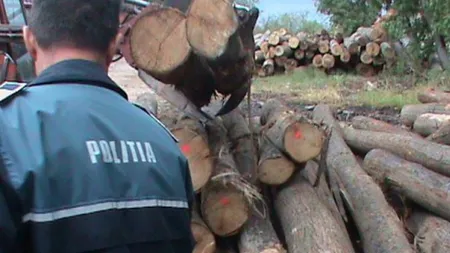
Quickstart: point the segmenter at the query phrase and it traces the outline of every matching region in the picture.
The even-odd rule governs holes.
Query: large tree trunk
[[[438,55],[441,65],[444,70],[450,70],[450,60],[445,43],[442,42],[445,42],[441,36],[442,35],[436,34],[435,35],[435,39],[436,51]]]
[[[186,20],[184,14],[176,8],[156,8],[138,18],[130,33],[130,46],[132,59],[136,65],[164,83],[174,84],[179,83],[183,76],[187,62],[192,51],[186,36]]]
[[[249,202],[246,195],[246,190],[254,190],[242,180],[241,176],[236,168],[235,162],[229,146],[226,129],[218,117],[216,120],[208,123],[207,128],[209,143],[214,158],[214,168],[212,176],[210,180],[204,187],[202,191],[201,211],[204,219],[213,233],[219,236],[229,236],[237,233],[249,218]]]
[[[383,253],[387,252],[394,253],[398,252],[405,253],[405,252],[412,253],[413,251],[404,233],[401,222],[393,209],[387,201],[381,189],[373,180],[359,165],[353,154],[345,142],[342,136],[342,131],[339,125],[334,118],[329,106],[321,104],[315,107],[313,114],[315,122],[324,122],[328,127],[332,127],[327,157],[327,165],[331,170],[335,170],[338,176],[342,182],[348,197],[351,212],[361,236],[365,253]]]
[[[210,60],[215,62],[232,61],[236,60],[243,52],[243,45],[238,31],[239,25],[239,20],[235,11],[232,5],[234,1],[228,0],[193,0],[187,14],[186,25],[186,31],[187,39],[194,51]]]
[[[426,138],[427,140],[441,144],[450,145],[450,122],[446,122],[438,129],[432,134],[430,135]]]
[[[450,106],[446,104],[429,103],[427,104],[422,104],[406,105],[402,108],[401,112],[400,119],[405,126],[412,126],[417,117],[421,115],[426,113],[443,114],[450,115]]]
[[[384,58],[388,59],[392,59],[395,58],[396,53],[394,48],[388,43],[386,42],[382,42],[380,46],[381,52]]]
[[[450,147],[445,145],[434,143],[427,140],[394,134],[369,131],[352,129],[353,128],[345,127],[343,132],[346,143],[353,148],[363,152],[368,152],[373,149],[384,149],[393,153],[407,160],[421,164],[428,168],[446,176],[450,176]]]
[[[292,180],[279,191],[274,198],[276,211],[280,219],[285,234],[289,252],[295,253],[308,252],[336,252],[349,253],[354,252],[353,246],[347,233],[336,220],[331,212],[323,202],[319,198],[311,184],[297,172]]]
[[[300,116],[293,111],[282,105],[280,101],[274,99],[270,99],[263,106],[261,118],[261,123],[264,127],[262,134],[280,150],[288,154],[291,158],[300,163],[305,162],[315,157],[319,154],[322,147],[325,136],[323,132],[319,127],[315,125],[305,117]]]
[[[395,126],[386,122],[368,117],[364,116],[355,116],[352,120],[352,127],[356,129],[364,130],[368,130],[372,131],[399,134],[408,136],[417,137],[421,138],[421,136],[402,128],[398,126]]]
[[[335,201],[326,181],[325,177],[321,177],[318,185],[315,189],[316,192],[321,201],[325,204],[332,213],[334,217],[344,231],[346,230],[346,227],[344,221]],[[315,161],[309,160],[306,164],[304,169],[300,172],[304,178],[306,178],[312,186],[316,181],[318,174],[319,166]]]
[[[253,143],[252,134],[249,128],[248,122],[247,122],[238,107],[231,112],[227,114],[222,116],[224,126],[228,129],[228,136],[230,140],[231,144],[231,148],[238,170],[244,179],[253,184],[256,180],[257,172],[256,174],[257,164],[257,152],[255,147]]]
[[[178,144],[188,160],[192,181],[194,190],[198,192],[209,180],[213,170],[213,161],[208,143],[208,139],[206,131],[200,122],[187,116],[183,116],[177,121],[176,125],[170,128],[172,132],[179,140]]]
[[[416,245],[418,252],[427,253],[446,253],[450,252],[450,222],[439,217],[433,215],[429,213],[421,211],[414,211],[412,215],[407,219],[406,225],[409,231],[413,233],[417,239],[416,241]]]
[[[419,164],[407,161],[387,151],[379,149],[374,149],[367,154],[364,160],[364,169],[374,178],[378,181],[392,187],[396,191],[416,202],[426,209],[439,215],[450,220],[450,203],[447,198],[450,192],[447,188],[450,183],[450,179],[428,169]]]
[[[419,92],[418,96],[418,100],[422,103],[440,103],[445,104],[450,103],[450,92],[448,91],[443,91],[439,89],[433,88],[429,88],[421,92]]]
[[[193,253],[215,253],[216,249],[216,245],[215,238],[213,234],[208,227],[204,222],[200,216],[197,210],[197,206],[195,204],[192,213],[191,224],[191,228],[193,235],[194,239],[196,243]]]
[[[428,136],[436,131],[446,122],[450,121],[450,115],[437,114],[429,113],[425,113],[416,118],[413,127],[414,132],[421,134],[423,136]]]
[[[344,45],[345,47],[351,55],[356,54],[359,52],[359,45],[355,38],[355,36],[350,36],[352,37],[344,38]]]
[[[267,211],[262,214],[258,214],[254,212],[242,229],[239,239],[239,243],[238,244],[240,253],[287,253],[280,241],[275,231],[270,219],[268,211]]]

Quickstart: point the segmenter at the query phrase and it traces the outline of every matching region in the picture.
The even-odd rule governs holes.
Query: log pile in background
[[[273,98],[264,102],[261,114],[249,119],[238,109],[203,126],[183,116],[165,118],[164,122],[180,140],[179,145],[188,158],[193,176],[193,183],[197,192],[197,200],[193,210],[192,227],[197,244],[195,252],[276,253],[321,252],[413,253],[418,249],[422,252],[433,253],[448,252],[450,248],[450,187],[450,120],[435,121],[450,115],[446,100],[435,99],[423,104],[405,106],[401,116],[403,124],[397,125],[363,116],[354,117],[350,123],[339,122],[328,105],[321,104],[316,106],[311,116],[293,110]],[[431,96],[441,98],[446,92],[434,89],[433,93],[444,92],[438,96]],[[158,113],[160,118],[171,113]],[[186,134],[187,129],[192,129],[190,134]],[[325,170],[324,176],[317,178]]]
[[[396,55],[394,49],[387,39],[386,31],[379,26],[372,27],[361,27],[353,34],[345,39],[340,33],[332,36],[324,30],[319,34],[309,34],[302,32],[295,34],[290,33],[285,29],[281,29],[277,31],[267,31],[263,34],[258,34],[254,35],[256,44],[255,59],[257,66],[257,72],[260,77],[270,76],[276,73],[289,73],[299,66],[312,65],[317,68],[325,70],[329,74],[338,69],[347,70],[355,70],[358,74],[366,76],[374,75],[383,69],[383,65],[395,63]]]

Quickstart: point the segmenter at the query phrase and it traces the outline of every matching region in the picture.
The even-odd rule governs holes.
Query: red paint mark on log
[[[295,138],[298,139],[302,138],[303,136],[302,132],[300,131],[302,130],[297,130],[295,133]]]
[[[181,149],[184,154],[186,154],[190,152],[191,151],[191,147],[187,144],[186,144],[182,146]]]
[[[230,199],[227,197],[222,197],[224,198],[220,199],[220,203],[225,206],[226,204],[227,206],[230,202]]]

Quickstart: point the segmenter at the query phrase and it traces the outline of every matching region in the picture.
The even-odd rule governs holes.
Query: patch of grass
[[[410,76],[391,76],[386,74],[382,74],[373,78],[366,78],[358,76],[346,74],[340,75],[327,75],[321,71],[314,68],[310,67],[295,72],[289,75],[280,75],[264,78],[258,78],[253,84],[252,89],[255,93],[284,94],[288,95],[288,99],[291,101],[307,103],[317,103],[321,102],[336,105],[362,105],[378,107],[393,107],[400,108],[407,104],[420,103],[417,99],[417,93],[422,90],[428,87],[437,87],[450,89],[450,76],[449,72],[435,71],[430,71],[427,75],[426,80],[417,80]],[[373,83],[376,87],[370,87]]]
[[[356,94],[354,102],[358,105],[365,105],[379,107],[391,107],[400,108],[407,104],[416,104],[420,102],[417,99],[417,91],[415,90],[400,92],[393,90],[385,89],[381,89],[383,90],[378,90],[366,91]]]

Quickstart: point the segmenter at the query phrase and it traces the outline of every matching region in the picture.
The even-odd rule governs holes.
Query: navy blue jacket
[[[126,93],[111,80],[100,66],[93,62],[82,60],[66,60],[51,66],[26,87],[11,98],[0,102],[0,253],[61,253],[84,252],[132,253],[138,252],[191,253],[194,243],[190,228],[190,210],[194,195],[187,161],[168,131],[158,123],[156,119],[128,101]]]

